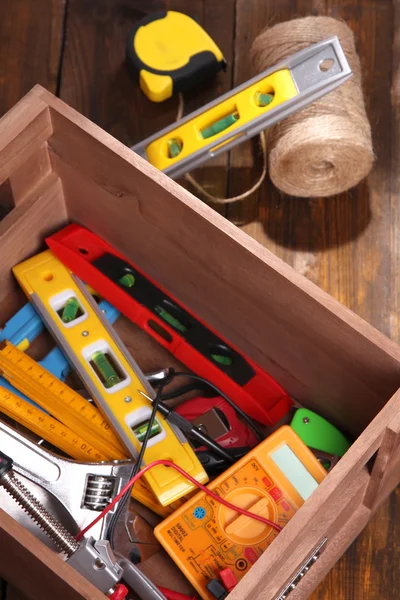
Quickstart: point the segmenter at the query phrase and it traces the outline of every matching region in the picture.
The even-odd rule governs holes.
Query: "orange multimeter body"
[[[156,527],[154,534],[204,600],[214,600],[205,587],[210,579],[218,577],[220,570],[230,567],[239,581],[280,532],[267,525],[227,508],[203,492],[199,492]],[[283,527],[328,474],[290,426],[283,426],[207,486],[220,496],[237,506],[251,512],[259,514]]]

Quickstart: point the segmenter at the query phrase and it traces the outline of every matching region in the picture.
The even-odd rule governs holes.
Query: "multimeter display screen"
[[[300,460],[286,443],[274,452],[269,455],[278,467],[304,500],[308,499],[314,490],[318,487],[318,483],[305,467]]]

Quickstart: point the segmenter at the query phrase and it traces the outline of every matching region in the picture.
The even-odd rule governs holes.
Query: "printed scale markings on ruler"
[[[332,37],[304,49],[246,82],[168,127],[132,147],[134,151],[171,177],[176,178],[193,169],[198,167],[210,158],[228,150],[246,140],[254,136],[313,102],[346,81],[352,74],[351,70],[338,38]]]
[[[105,320],[85,288],[49,250],[14,267],[14,274],[46,324],[48,328],[71,362],[93,398],[120,437],[129,454],[135,458],[138,454],[144,425],[148,420],[152,410],[150,401],[144,400],[138,391],[145,390],[150,394],[155,395],[140,369],[128,352],[116,333]],[[153,431],[146,452],[146,463],[165,456],[178,464],[199,481],[205,482],[208,478],[204,469],[187,440],[178,429],[171,427],[160,414],[157,419],[161,432]],[[173,502],[193,489],[193,484],[181,475],[173,472],[161,465],[144,476],[160,503],[165,506]],[[61,321],[67,301],[73,297],[79,301],[80,307],[76,319],[68,323]]]
[[[70,457],[81,462],[100,462],[108,460],[116,460],[117,456],[108,457],[97,450],[59,421],[9,390],[0,385],[0,411],[65,453]],[[139,478],[132,491],[132,497],[163,517],[167,516],[181,505],[181,500],[167,507],[162,507],[144,481]]]
[[[19,390],[52,415],[56,416],[62,422],[108,458],[121,459],[126,457],[126,453],[123,449],[117,437],[98,409],[92,405],[64,383],[58,380],[28,356],[9,343],[3,341],[0,345],[0,371],[5,378]]]
[[[62,423],[1,386],[0,387],[0,411],[24,426],[31,431],[55,446],[73,458],[80,461],[86,462],[90,461],[95,462],[105,461],[108,458],[93,447],[84,439],[76,434],[69,428]]]

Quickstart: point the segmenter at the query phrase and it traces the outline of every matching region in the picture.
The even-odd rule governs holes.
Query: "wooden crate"
[[[325,539],[324,551],[290,595],[290,600],[305,599],[369,521],[384,498],[393,490],[400,478],[400,391],[400,348],[167,177],[157,171],[110,136],[38,85],[0,121],[0,183],[11,189],[14,207],[0,223],[0,289],[1,321],[8,319],[25,301],[11,274],[11,266],[43,249],[43,237],[74,221],[91,229],[111,243],[279,381],[292,396],[358,438],[348,452],[231,594],[231,599],[273,600],[290,578]],[[83,578],[0,510],[0,575],[17,587],[26,598],[76,600],[84,598],[95,600],[105,597]],[[126,325],[132,348],[144,368],[151,367],[155,351],[143,335]]]

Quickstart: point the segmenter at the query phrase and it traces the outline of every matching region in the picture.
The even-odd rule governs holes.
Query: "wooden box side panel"
[[[26,597],[44,600],[53,600],[57,598],[64,600],[104,600],[105,596],[78,573],[68,565],[57,555],[40,542],[31,534],[0,509],[0,575],[22,592]]]
[[[53,167],[62,179],[69,219],[94,230],[114,245],[230,341],[280,381],[292,395],[356,435],[368,424],[400,384],[400,348],[385,337],[228,222],[86,119],[49,94],[43,93],[51,108],[51,117],[54,133],[49,140],[49,149]]]
[[[45,235],[61,227],[66,222],[67,216],[62,185],[58,176],[52,172],[47,144],[47,140],[53,131],[48,105],[33,90],[0,120],[0,184],[8,180],[13,199],[14,207],[0,223],[0,300],[2,308],[2,323],[14,312],[18,302],[16,295],[17,288],[10,269],[19,262],[40,249],[43,245],[43,239]]]
[[[52,126],[49,113],[48,104],[40,98],[34,88],[0,119],[0,185],[29,159],[32,154],[48,139],[52,132]]]
[[[367,466],[368,462],[380,448],[387,432],[393,422],[397,425],[398,416],[400,412],[400,391],[398,391],[356,441],[323,482],[242,580],[232,593],[231,600],[241,600],[245,593],[254,600],[273,600],[279,592],[289,575],[295,572],[307,556],[323,538],[327,538],[327,555],[321,560],[323,567],[321,577],[327,573],[339,556],[335,549],[337,544],[345,550],[374,514],[365,501],[370,489],[375,487]],[[397,457],[397,478],[391,473],[380,495],[380,501],[384,492],[388,496],[400,479],[400,456]],[[351,514],[357,515],[357,519],[353,527],[349,522]],[[320,580],[317,576],[312,582],[317,585]]]
[[[68,222],[61,182],[57,176],[51,174],[24,202],[16,207],[0,224],[0,243],[1,247],[0,260],[0,279],[2,283],[0,291],[0,301],[2,305],[2,314],[1,321],[3,322],[15,312],[15,307],[9,306],[11,302],[6,300],[8,296],[13,296],[17,287],[11,271],[12,267],[44,247],[44,236],[59,229]]]

